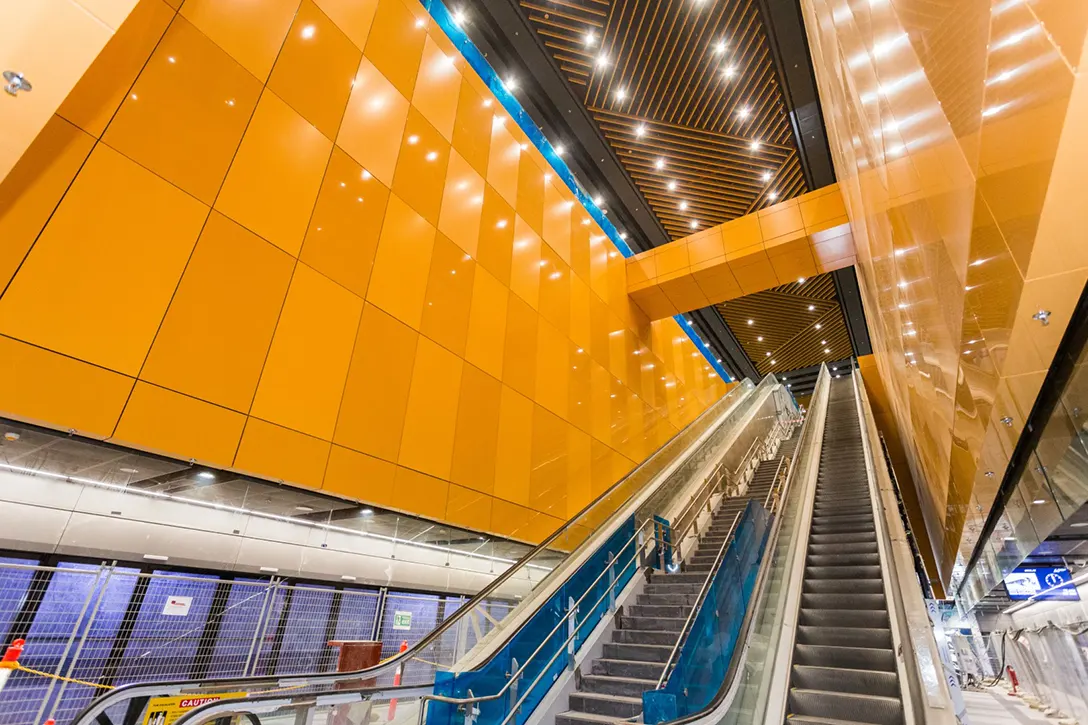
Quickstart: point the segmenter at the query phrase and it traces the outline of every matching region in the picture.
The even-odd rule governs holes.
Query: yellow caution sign
[[[144,725],[170,725],[184,714],[203,705],[221,700],[245,697],[249,693],[243,692],[231,692],[227,693],[183,695],[170,697],[158,697],[150,699],[144,721]]]

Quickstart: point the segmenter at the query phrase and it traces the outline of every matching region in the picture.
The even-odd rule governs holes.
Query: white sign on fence
[[[178,616],[183,617],[189,614],[193,600],[193,596],[181,596],[171,595],[167,597],[162,614],[166,616]]]

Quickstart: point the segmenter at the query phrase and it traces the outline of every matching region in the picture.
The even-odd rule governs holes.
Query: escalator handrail
[[[708,716],[723,706],[729,707],[740,683],[739,675],[743,668],[747,655],[748,644],[756,622],[755,616],[766,596],[767,584],[773,557],[772,553],[780,533],[781,517],[776,509],[772,527],[765,546],[764,555],[753,590],[756,594],[755,600],[748,607],[742,622],[725,677],[714,699],[701,710],[671,721],[664,722],[657,725],[688,725]],[[798,458],[808,436],[813,428],[809,423],[816,417],[811,405],[804,419],[793,459]],[[780,502],[785,500],[785,494],[795,485],[794,476],[800,468],[792,465],[779,498]],[[821,365],[820,376],[829,374],[825,365]],[[819,378],[814,389],[819,389]]]
[[[419,652],[437,640],[466,614],[472,610],[565,533],[586,514],[629,480],[652,463],[668,448],[695,425],[707,418],[725,414],[757,391],[757,385],[745,378],[740,384],[729,391],[658,448],[641,463],[626,474],[480,590],[451,616],[439,624],[414,645],[372,666],[355,671],[317,674],[251,676],[195,680],[181,680],[153,683],[131,683],[113,689],[88,704],[72,721],[72,725],[88,725],[117,702],[138,697],[176,694],[197,687],[225,690],[263,683],[275,683],[279,688],[295,684],[333,684],[339,681],[372,677],[416,656]],[[736,393],[740,394],[724,411],[723,404]],[[694,440],[685,450],[695,444]]]
[[[203,724],[219,716],[243,714],[236,706],[242,702],[251,707],[245,712],[266,708],[276,708],[294,706],[305,707],[309,701],[295,702],[284,698],[282,694],[258,695],[238,699],[205,705],[184,715],[177,721],[176,725]],[[536,656],[543,647],[543,642],[519,668],[516,672],[512,672],[504,685],[498,692],[487,695],[474,696],[470,690],[467,697],[452,697],[428,693],[420,696],[419,716],[421,724],[425,715],[426,702],[435,701],[465,707],[480,703],[498,699],[508,692],[511,684],[517,680],[517,675],[527,668],[528,663]],[[349,697],[353,697],[353,701],[365,700],[389,691],[388,687],[375,686],[336,693],[331,692],[307,694],[306,698],[318,698],[338,694]],[[557,656],[565,651],[569,638],[554,654],[532,683],[523,691],[522,700],[531,692]],[[624,549],[637,539],[639,533],[645,528],[656,522],[648,518],[636,531],[634,535],[620,549]],[[555,626],[550,634],[545,638],[545,642],[560,629],[562,624],[570,616],[569,612],[560,623]],[[757,589],[763,580],[765,567],[761,566],[756,585]],[[742,631],[746,630],[752,607],[742,622]],[[736,518],[725,543],[731,542],[731,536],[737,524]],[[591,610],[600,604],[607,595],[607,590],[594,604]],[[584,596],[574,604],[580,603],[589,593],[593,585],[589,586]],[[657,521],[656,525],[671,529],[667,523]],[[788,477],[781,491],[788,491],[789,481]],[[509,715],[501,725],[508,725]],[[768,548],[773,539],[768,538]],[[804,434],[804,426],[802,426],[802,441]],[[583,623],[578,623],[577,628],[581,627]],[[777,528],[771,532],[773,536]],[[598,582],[603,575],[598,576]]]
[[[686,642],[693,622],[703,606],[710,586],[734,537],[739,522],[744,511],[742,510],[735,515],[724,541],[720,547],[697,596],[696,601],[684,623],[677,641],[671,650],[655,687],[658,691],[663,688],[671,673],[681,649]]]

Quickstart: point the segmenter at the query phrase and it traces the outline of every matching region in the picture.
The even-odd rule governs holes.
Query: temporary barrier
[[[0,558],[0,647],[24,641],[16,666],[0,667],[6,686],[0,687],[0,725],[37,725],[52,717],[58,725],[65,724],[98,693],[122,684],[176,678],[208,678],[335,671],[336,652],[329,641],[371,639],[383,641],[383,658],[395,653],[403,641],[414,642],[460,607],[466,598],[456,595],[426,594],[330,585],[290,584],[279,578],[258,579],[224,574],[147,573],[128,566],[63,562],[54,567],[40,566],[31,559]],[[430,671],[453,662],[514,605],[497,599],[489,607],[489,617],[459,626],[437,650],[432,664],[412,663],[408,667],[427,667]]]

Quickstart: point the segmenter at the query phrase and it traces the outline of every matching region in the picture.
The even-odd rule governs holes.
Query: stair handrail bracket
[[[900,688],[905,724],[954,725],[957,720],[932,629],[932,625],[919,583],[914,574],[914,558],[899,512],[894,487],[880,450],[880,437],[860,372],[856,368],[853,375],[854,399],[859,420],[871,501],[874,510],[878,545],[899,680],[904,686]]]

